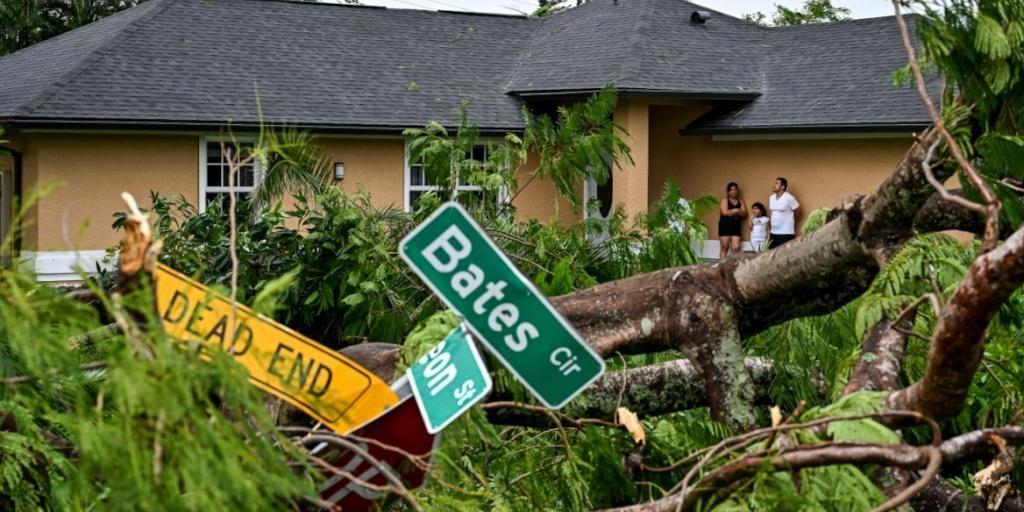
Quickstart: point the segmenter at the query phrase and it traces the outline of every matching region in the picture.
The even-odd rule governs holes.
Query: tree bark
[[[890,319],[884,317],[873,326],[867,334],[861,348],[861,355],[842,394],[846,395],[859,391],[894,391],[899,389],[902,361],[906,347],[908,336],[896,329],[893,323]],[[912,328],[911,322],[902,320],[899,327],[905,330]]]
[[[709,405],[699,369],[687,359],[681,359],[647,366],[606,373],[560,412],[570,417],[597,419],[611,422],[615,420],[615,412],[618,407],[625,407],[645,418]],[[539,427],[549,427],[551,423],[550,417],[533,412],[512,408],[488,410],[488,419],[494,424]],[[744,364],[754,380],[755,403],[767,403],[767,390],[776,373],[784,370],[774,366],[771,361],[760,358],[746,358]],[[494,394],[487,401],[505,401],[508,397]]]
[[[957,230],[972,233],[979,236],[984,234],[986,220],[983,216],[960,205],[946,200],[936,193],[929,198],[914,219],[914,229],[925,232],[932,232],[948,230]],[[950,194],[963,197],[963,190],[950,190]]]
[[[560,412],[573,418],[588,418],[614,421],[616,407],[623,406],[645,418],[705,406],[709,403],[700,368],[687,359],[672,361],[606,373]],[[401,346],[387,343],[365,343],[344,348],[340,352],[384,380],[394,379]],[[767,403],[767,391],[771,382],[785,368],[778,368],[769,360],[761,358],[745,358],[743,363],[753,380],[752,389],[756,390],[754,403]],[[504,409],[488,413],[492,422],[498,424],[528,426],[549,426],[550,418],[533,412]],[[487,401],[505,401],[511,397],[494,394]]]
[[[940,478],[935,478],[910,501],[915,511],[942,512],[993,512],[988,510],[985,500],[977,496],[968,496],[944,479]],[[1007,497],[996,512],[1024,512],[1024,501],[1019,494]]]

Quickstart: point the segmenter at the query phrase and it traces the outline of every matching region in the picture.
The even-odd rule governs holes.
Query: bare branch
[[[951,202],[968,210],[983,214],[986,214],[986,207],[982,205],[969,200],[961,195],[957,195],[951,194],[939,180],[935,176],[932,169],[932,164],[934,159],[934,155],[941,141],[937,140],[929,149],[925,159],[920,163],[929,182],[943,200]]]
[[[964,434],[944,441],[941,446],[944,460],[948,463],[956,463],[966,460],[972,460],[997,452],[997,446],[993,441],[994,436],[1001,438],[1011,445],[1024,445],[1024,427],[1016,426],[1004,426],[1006,427],[984,429]]]
[[[945,126],[938,111],[927,90],[923,74],[919,63],[916,54],[907,25],[902,15],[900,0],[892,0],[895,11],[895,18],[900,29],[903,42],[915,80],[919,94],[927,109],[934,125],[941,134],[947,145],[948,149],[961,169],[968,177],[971,182],[980,192],[986,204],[985,211],[987,219],[982,252],[987,252],[995,247],[999,239],[999,213],[1001,206],[999,199],[962,153],[958,143]],[[940,182],[935,188],[941,191],[942,186]],[[933,175],[931,181],[936,181]],[[927,158],[925,162],[931,161]]]
[[[0,380],[0,384],[8,386],[14,386],[30,382],[37,380],[37,377],[26,375],[20,375],[1,379]],[[106,368],[108,363],[105,361],[96,361],[83,364],[78,367],[79,371],[84,372]],[[54,369],[48,372],[50,376],[59,376],[59,370]]]

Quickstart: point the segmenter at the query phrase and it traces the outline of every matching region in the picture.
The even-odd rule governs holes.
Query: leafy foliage
[[[1020,163],[1024,158],[1024,136],[1021,131],[1024,121],[1024,8],[1021,2],[993,0],[951,0],[938,5],[922,2],[914,3],[925,14],[918,23],[918,29],[928,63],[942,72],[945,79],[945,87],[942,99],[944,120],[953,130],[964,153],[973,157],[977,168],[1003,203],[1002,218],[1004,225],[1012,228],[1024,224],[1024,206],[1016,189],[1009,184],[1024,181],[1024,172]],[[978,192],[962,175],[960,181],[968,197],[978,201]]]
[[[35,282],[34,277],[17,269],[0,270],[0,379],[21,378],[20,383],[0,385],[0,506],[6,510],[74,509],[131,510],[217,510],[231,508],[262,510],[290,508],[312,493],[314,476],[288,442],[276,435],[261,397],[248,382],[245,371],[224,354],[213,354],[209,362],[168,339],[155,319],[150,318],[142,331],[124,335],[105,330],[97,312]],[[117,317],[151,311],[151,292],[147,286],[120,299],[96,291]],[[80,370],[80,364],[104,362],[90,370]],[[106,334],[87,339],[80,336],[85,332]]]
[[[559,107],[556,118],[534,114],[525,108],[526,127],[523,139],[528,149],[539,155],[540,162],[535,172],[535,176],[552,180],[563,197],[577,210],[580,206],[576,188],[586,179],[593,179],[600,185],[606,182],[612,169],[624,158],[631,163],[628,144],[621,138],[625,129],[611,122],[618,97],[616,90],[610,84],[583,102]]]
[[[0,56],[10,53],[134,6],[142,2],[138,0],[2,0],[0,4],[0,24],[3,28],[0,32]]]
[[[409,144],[410,161],[421,161],[428,183],[438,184],[439,190],[426,200],[431,201],[437,198],[457,200],[473,210],[490,215],[509,208],[507,204],[498,202],[501,192],[514,195],[518,190],[518,182],[514,177],[527,158],[527,149],[520,137],[514,134],[507,134],[501,144],[488,143],[487,159],[483,161],[473,158],[473,149],[479,143],[480,135],[479,129],[468,118],[467,105],[463,104],[459,109],[460,126],[456,134],[450,137],[447,129],[436,121],[429,122],[424,128],[406,129],[403,134],[412,138]],[[459,185],[470,185],[479,187],[482,194],[459,194]]]
[[[538,7],[531,14],[531,16],[538,17],[544,17],[563,11],[572,7],[581,5],[587,2],[587,0],[537,0]]]
[[[324,154],[322,148],[311,136],[308,132],[289,127],[275,130],[264,130],[257,147],[262,153],[255,156],[261,159],[265,169],[250,199],[252,215],[257,217],[269,206],[279,201],[290,193],[312,196],[324,191],[329,185],[333,184],[333,170],[331,164]]]
[[[500,144],[489,143],[486,161],[473,158],[473,148],[480,143],[480,130],[468,118],[467,105],[462,105],[458,110],[460,122],[457,132],[453,135],[438,122],[430,122],[423,128],[406,129],[403,134],[412,138],[409,146],[410,160],[422,162],[428,181],[440,187],[436,195],[445,200],[455,198],[475,211],[494,211],[507,215],[513,211],[512,204],[520,189],[520,180],[525,178],[524,188],[538,178],[550,180],[564,199],[579,213],[580,209],[579,186],[585,179],[595,179],[600,185],[607,181],[614,166],[624,159],[631,162],[628,144],[623,140],[624,130],[613,122],[613,115],[618,96],[613,86],[606,86],[601,91],[578,103],[558,107],[555,117],[534,113],[528,107],[523,110],[525,125],[523,135],[507,134]],[[473,185],[479,187],[483,194],[468,196],[459,193],[458,185]],[[535,169],[524,169],[529,154],[537,155],[539,161]],[[503,194],[508,200],[498,201]]]
[[[830,0],[806,0],[801,9],[792,9],[775,3],[775,11],[771,16],[771,25],[782,26],[788,26],[810,24],[841,21],[850,19],[850,9],[843,7],[834,6]],[[743,15],[744,20],[761,25],[768,25],[768,14],[758,11],[752,14]]]
[[[238,298],[246,303],[274,279],[294,270],[294,285],[279,298],[280,307],[276,314],[277,319],[326,344],[339,347],[369,338],[379,341],[398,341],[421,320],[430,315],[439,305],[397,256],[397,242],[416,222],[416,216],[388,208],[374,208],[367,196],[360,194],[349,196],[332,186],[312,199],[296,195],[294,208],[283,212],[280,204],[265,212],[255,222],[239,222],[237,246],[240,257]],[[210,204],[204,214],[182,199],[166,198],[153,195],[151,210],[157,214],[156,231],[164,240],[164,249],[160,255],[162,261],[204,283],[226,287],[230,279],[230,229],[228,216],[218,204]],[[250,206],[242,202],[238,215],[247,216]],[[123,219],[122,213],[114,225],[119,228]]]

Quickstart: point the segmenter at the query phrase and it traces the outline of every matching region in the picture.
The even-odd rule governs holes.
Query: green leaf
[[[827,433],[834,441],[843,442],[898,444],[903,441],[897,433],[875,421],[870,419],[840,421],[829,423]]]
[[[1011,52],[1010,44],[1006,34],[998,21],[984,14],[979,13],[977,17],[977,24],[974,44],[976,49],[994,59],[1000,59],[1008,57]]]

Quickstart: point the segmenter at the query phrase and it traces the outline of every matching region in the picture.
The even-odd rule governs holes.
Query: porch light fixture
[[[334,171],[335,179],[340,180],[344,179],[345,175],[345,167],[344,162],[334,162]]]

